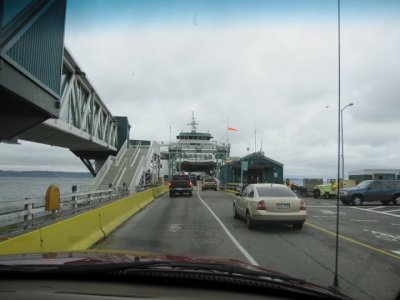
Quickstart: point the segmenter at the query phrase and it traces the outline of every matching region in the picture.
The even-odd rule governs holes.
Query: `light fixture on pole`
[[[342,108],[340,112],[340,116],[341,126],[340,124],[341,130],[341,157],[342,169],[341,167],[342,175],[342,180],[344,180],[344,150],[343,133],[343,113],[344,109],[345,109],[350,106],[352,106],[355,104],[352,102]]]

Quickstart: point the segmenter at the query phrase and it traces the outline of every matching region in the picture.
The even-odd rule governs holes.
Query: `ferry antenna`
[[[193,110],[192,112],[192,122],[187,124],[187,125],[191,126],[191,130],[192,132],[196,132],[197,127],[195,127],[199,124],[196,121]]]

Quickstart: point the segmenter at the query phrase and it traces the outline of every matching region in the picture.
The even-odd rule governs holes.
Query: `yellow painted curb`
[[[29,249],[31,253],[41,252],[41,241],[40,230],[36,230],[31,232],[15,237],[5,240],[0,243],[0,254],[9,254],[20,253],[21,249],[25,249],[25,248]]]
[[[17,236],[4,241],[0,242],[0,255],[24,253],[53,252],[81,250],[86,249],[109,234],[119,226],[158,197],[162,195],[168,191],[168,186],[160,186],[127,197],[70,218],[62,220],[34,231]]]
[[[58,222],[40,229],[42,241],[42,252],[53,252],[62,250],[81,250],[85,249],[98,240],[104,237],[104,234],[100,230],[99,213],[97,208],[95,210],[83,213],[74,217],[64,220]]]
[[[100,208],[99,211],[101,228],[105,235],[107,235],[124,222],[140,210],[140,202],[142,201],[137,193],[135,195],[128,197]]]

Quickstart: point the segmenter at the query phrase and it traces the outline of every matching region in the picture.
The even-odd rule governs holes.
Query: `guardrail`
[[[227,184],[226,188],[232,190],[240,190],[241,184],[239,183],[227,183]]]
[[[119,151],[116,156],[108,156],[107,160],[106,161],[100,169],[96,176],[92,181],[92,185],[96,186],[97,185],[101,183],[104,178],[107,174],[112,165],[118,165],[125,152],[127,148],[128,143],[126,140],[125,142]]]
[[[115,158],[115,164],[118,165],[119,165],[119,163],[121,159],[126,151],[128,146],[128,140],[126,140],[123,145],[118,152]]]
[[[132,167],[133,166],[140,151],[140,143],[136,145],[136,148],[130,159],[130,167]]]
[[[142,192],[116,200],[87,211],[48,224],[44,224],[38,228],[25,232],[3,236],[0,240],[0,255],[31,253],[49,253],[71,251],[79,251],[88,249],[97,242],[104,238],[120,225],[145,207],[153,201],[168,191],[168,186],[160,185]]]
[[[137,166],[136,173],[135,173],[129,186],[129,188],[131,191],[135,190],[133,191],[137,192],[141,190],[139,184],[141,175],[142,176],[143,176],[143,172],[144,158],[145,157],[141,156],[139,162]],[[133,188],[134,186],[134,190]]]
[[[97,206],[104,203],[127,196],[129,192],[127,187],[120,187],[116,188],[103,186],[96,190],[84,191],[80,192],[75,185],[75,191],[69,194],[63,194],[60,198],[60,209],[53,211],[46,211],[45,202],[44,198],[40,199],[27,199],[20,201],[8,201],[2,202],[2,207],[0,211],[0,235],[7,233],[26,230],[38,225],[63,217],[71,215]]]
[[[106,161],[100,169],[95,178],[93,179],[92,184],[94,186],[98,185],[104,178],[108,172],[110,168],[114,163],[115,161],[115,157],[113,156],[108,156],[107,160]]]
[[[112,182],[113,186],[118,186],[119,181],[126,169],[127,163],[127,158],[125,157],[119,165],[118,163],[118,170]]]

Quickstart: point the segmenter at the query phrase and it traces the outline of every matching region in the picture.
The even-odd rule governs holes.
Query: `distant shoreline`
[[[0,177],[39,177],[44,178],[55,177],[60,178],[58,177],[85,178],[92,178],[92,175],[88,172],[72,172],[50,171],[16,171],[0,170]]]

